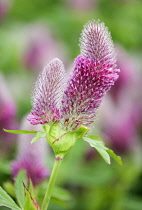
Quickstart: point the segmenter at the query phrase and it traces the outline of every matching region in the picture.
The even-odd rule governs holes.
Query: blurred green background
[[[12,176],[10,164],[16,157],[18,141],[14,135],[6,136],[1,129],[5,128],[10,129],[18,129],[24,116],[30,112],[31,108],[30,99],[32,87],[39,73],[42,69],[52,58],[57,57],[63,61],[67,71],[72,68],[73,61],[80,52],[79,45],[79,37],[84,24],[93,19],[97,20],[100,19],[109,28],[115,45],[118,58],[118,66],[121,70],[120,78],[117,83],[107,95],[99,111],[91,132],[96,135],[99,135],[106,144],[110,146],[116,153],[121,155],[123,160],[123,166],[119,166],[114,162],[110,165],[105,164],[98,154],[88,147],[84,142],[78,141],[76,145],[69,153],[66,157],[62,165],[57,183],[61,187],[69,191],[69,195],[67,191],[61,200],[55,197],[50,205],[50,209],[86,210],[142,210],[142,145],[142,126],[142,101],[141,90],[142,68],[142,0],[47,0],[34,0],[30,1],[22,0],[0,0],[0,184],[12,194],[7,186]],[[49,151],[47,155],[46,166],[51,170],[54,157],[52,151]],[[42,196],[39,189],[44,188],[44,182],[36,188],[39,195],[39,203]],[[1,206],[0,209],[7,209]]]

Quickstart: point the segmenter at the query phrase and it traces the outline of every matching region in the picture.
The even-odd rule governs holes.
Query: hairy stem
[[[41,210],[47,210],[50,200],[52,193],[55,183],[59,168],[62,161],[63,157],[57,156],[59,157],[56,157],[52,171],[49,182],[44,198],[42,205]]]

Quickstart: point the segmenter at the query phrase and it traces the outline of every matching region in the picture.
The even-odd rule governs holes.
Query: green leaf
[[[45,137],[47,135],[46,132],[42,131],[38,131],[34,137],[31,142],[31,144],[36,142],[37,141],[41,138]]]
[[[2,129],[6,132],[16,134],[35,134],[39,131],[34,131],[20,130],[12,130]]]
[[[101,141],[102,143],[103,145],[103,143],[99,137],[94,135],[89,135],[86,137],[93,139],[97,141]]]
[[[110,149],[106,147],[105,146],[104,144],[99,137],[92,135],[88,135],[90,136],[84,137],[84,140],[88,142],[90,145],[90,146],[95,148],[100,154],[107,163],[110,164],[110,155],[118,164],[122,165],[122,161],[120,156],[118,156]]]
[[[24,210],[30,210],[28,209],[33,210],[40,210],[40,208],[38,204],[35,199],[36,198],[33,198],[31,194],[27,188],[25,187],[24,186],[25,190],[25,197]]]
[[[72,197],[70,193],[68,193],[70,192],[62,188],[58,187],[54,187],[52,197],[54,197],[56,199],[63,201],[68,201],[72,200]]]
[[[95,148],[99,153],[108,165],[109,163],[110,165],[110,157],[106,150],[106,148],[103,143],[100,139],[99,137],[93,136],[89,136],[87,137],[83,137],[84,140],[90,144],[90,146]]]
[[[122,165],[122,161],[121,157],[116,155],[112,150],[107,148],[107,150],[106,150],[109,155],[120,165]]]
[[[61,206],[62,206],[66,209],[70,209],[70,207],[73,201],[73,199],[70,193],[66,190],[58,187],[54,187],[51,199],[52,202],[56,203]]]
[[[6,192],[0,187],[0,206],[4,206],[9,208],[13,210],[21,210],[20,206],[19,208],[18,206]]]
[[[4,182],[3,185],[3,189],[12,197],[16,197],[15,194],[14,184],[10,181],[6,181],[8,182]]]
[[[27,184],[25,183],[27,182],[26,179],[26,174],[25,170],[21,170],[18,174],[15,179],[15,184],[14,182],[16,197],[18,202],[21,208],[25,207],[24,206],[24,201],[25,197],[24,192],[24,188],[23,183]]]
[[[35,196],[34,187],[31,179],[29,175],[28,180],[29,185],[28,189],[33,199],[34,198],[35,200]]]
[[[52,125],[47,136],[47,140],[50,145],[53,149],[56,155],[64,155],[67,151],[71,149],[71,147],[75,144],[78,139],[83,137],[88,131],[88,129],[83,126],[82,126],[75,130],[70,132],[65,133],[65,132],[61,130],[61,127],[59,123],[57,124]]]

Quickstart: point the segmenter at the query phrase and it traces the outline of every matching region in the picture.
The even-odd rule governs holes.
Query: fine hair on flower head
[[[32,102],[33,108],[28,118],[29,121],[33,124],[45,124],[51,121],[54,123],[61,122],[66,130],[75,130],[79,126],[84,125],[88,125],[94,121],[94,117],[96,114],[96,109],[99,107],[102,100],[107,91],[108,91],[117,79],[119,70],[116,66],[116,60],[114,48],[110,33],[105,25],[99,21],[91,20],[85,25],[83,30],[81,34],[80,43],[80,48],[81,54],[77,56],[74,62],[74,68],[71,75],[65,85],[65,72],[64,67],[62,63],[59,59],[54,59],[46,66],[41,74],[38,78],[33,93],[33,98]]]

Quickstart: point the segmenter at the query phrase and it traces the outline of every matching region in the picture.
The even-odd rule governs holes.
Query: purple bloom
[[[64,94],[62,103],[63,105],[62,109],[63,115],[65,119],[64,123],[68,126],[75,127],[81,124],[90,124],[92,121],[96,113],[96,110],[99,106],[105,93],[109,90],[116,80],[117,80],[118,76],[119,69],[116,68],[116,62],[114,50],[112,41],[109,33],[107,27],[105,27],[103,23],[98,22],[94,21],[90,21],[84,28],[80,40],[81,55],[76,58],[74,64],[74,70],[72,75],[68,82],[68,84]]]
[[[33,182],[34,186],[35,185],[39,183],[45,179],[49,174],[49,170],[44,166],[45,158],[46,160],[47,150],[48,148],[45,140],[43,139],[41,139],[37,142],[32,145],[31,142],[33,135],[28,135],[20,134],[18,140],[18,152],[16,160],[12,162],[11,168],[13,176],[15,177],[21,169],[25,169],[27,173],[31,178]],[[24,119],[23,123],[22,124],[21,129],[25,128],[31,130],[35,129],[35,126],[31,125],[29,122]],[[36,129],[40,129],[40,125],[39,124],[36,128]]]
[[[44,69],[42,73],[40,74],[36,83],[35,88],[33,92],[33,96],[32,100],[33,108],[30,115],[29,115],[28,119],[31,123],[35,125],[38,124],[44,124],[49,122],[50,121],[58,121],[59,118],[60,120],[60,111],[59,106],[60,108],[60,102],[63,94],[64,84],[63,85],[64,77],[64,67],[62,63],[59,59],[53,59]]]
[[[65,78],[63,67],[61,62],[57,59],[53,60],[43,72],[39,78],[34,91],[33,98],[33,110],[30,117],[28,118],[34,125],[39,123],[43,124],[50,121],[61,120],[62,124],[66,125],[66,129],[76,129],[77,126],[89,124],[93,122],[93,119],[105,93],[109,90],[116,80],[117,80],[118,76],[119,69],[116,68],[116,61],[114,49],[110,34],[104,24],[97,21],[91,21],[85,25],[80,40],[81,55],[76,58],[74,62],[74,69],[68,81],[66,86],[64,86],[64,76]],[[58,107],[57,104],[61,104]]]

